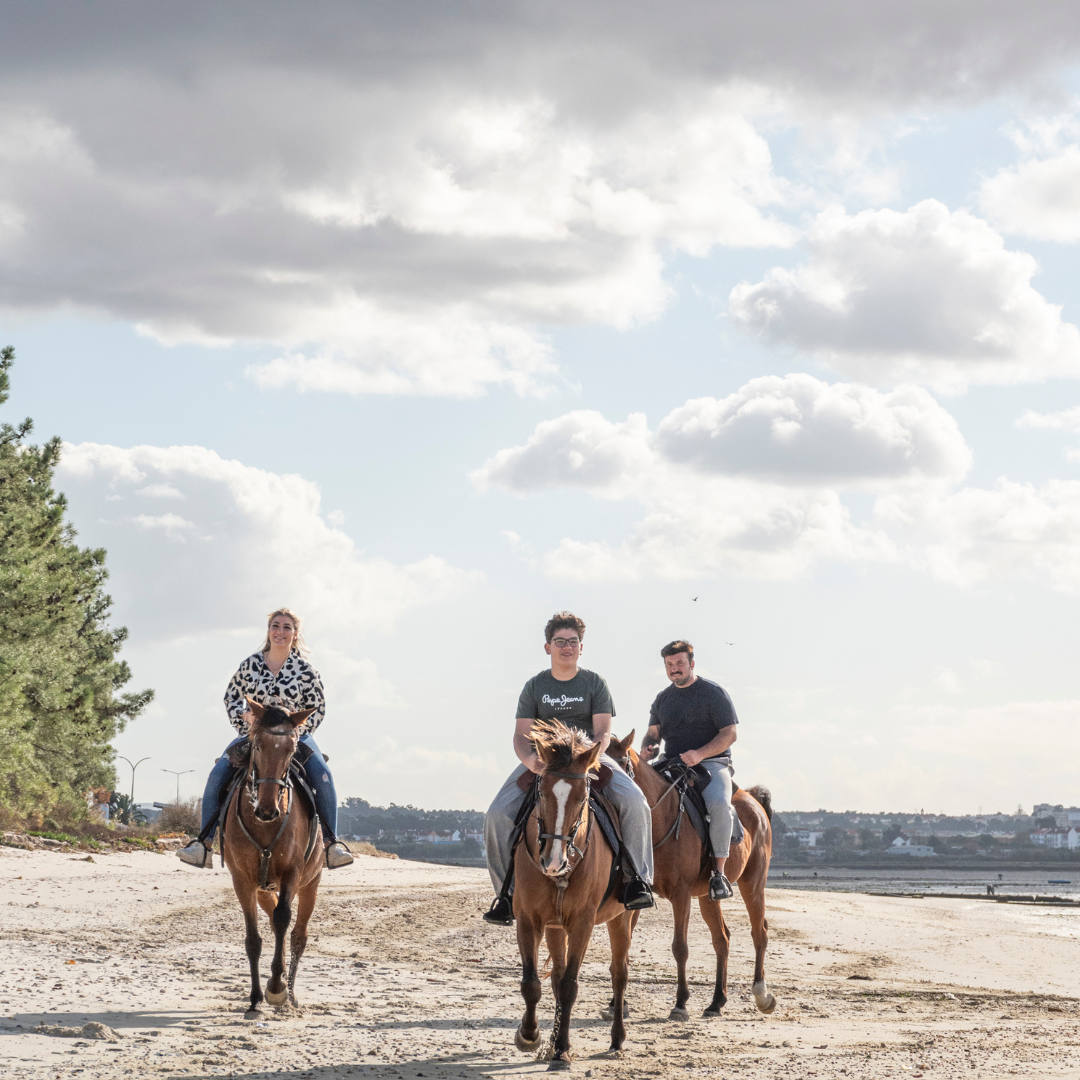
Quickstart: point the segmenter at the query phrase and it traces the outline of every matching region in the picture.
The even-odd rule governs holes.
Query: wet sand
[[[1,914],[5,977],[0,987],[0,1072],[8,1078],[277,1077],[477,1078],[541,1074],[547,1067],[512,1046],[522,1008],[514,932],[481,922],[490,891],[484,871],[363,857],[352,867],[325,875],[297,985],[300,1009],[266,1009],[263,1022],[246,1022],[247,974],[242,921],[227,872],[183,868],[173,856],[145,852],[84,856],[0,847]],[[707,933],[695,910],[691,925],[691,1022],[668,1022],[675,991],[668,904],[642,917],[632,952],[628,1038],[621,1058],[606,1057],[608,1025],[597,1014],[610,993],[606,931],[596,930],[581,982],[573,1035],[575,1074],[602,1080],[647,1076],[835,1077],[1080,1076],[1080,911],[999,905],[975,901],[901,899],[783,889],[767,895],[771,933],[766,975],[779,1003],[771,1017],[758,1015],[750,995],[752,951],[745,911],[737,898],[724,906],[733,934],[729,1002],[720,1020],[697,1019],[711,996],[713,961]],[[82,1029],[87,1023],[104,1027],[77,1039],[37,1033],[39,1025]],[[553,1001],[545,987],[542,1026],[550,1028]],[[263,974],[269,974],[270,931],[264,928]]]

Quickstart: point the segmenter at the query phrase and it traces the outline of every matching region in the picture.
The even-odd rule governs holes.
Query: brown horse
[[[260,1019],[259,1006],[263,1000],[259,970],[262,942],[258,926],[258,906],[270,917],[275,936],[275,949],[265,998],[273,1006],[296,1001],[294,987],[298,965],[307,943],[307,925],[315,905],[323,861],[321,828],[306,799],[297,796],[288,770],[298,744],[300,727],[314,709],[290,713],[275,706],[264,707],[248,699],[255,718],[250,731],[250,754],[240,764],[247,773],[236,786],[225,812],[222,856],[231,873],[234,888],[245,917],[246,931],[245,945],[251,972],[250,1007],[244,1019]],[[291,921],[293,899],[297,900],[296,922],[290,938],[290,964],[287,984],[284,976],[284,938]]]
[[[686,967],[689,951],[687,940],[691,899],[697,898],[701,914],[710,930],[717,963],[713,999],[702,1016],[713,1019],[727,1002],[727,974],[730,936],[719,902],[708,899],[708,887],[713,865],[693,825],[685,817],[678,829],[674,828],[681,811],[679,798],[668,781],[632,749],[633,731],[626,740],[612,742],[607,752],[632,776],[645,795],[652,810],[655,868],[654,891],[672,903],[674,918],[673,954],[677,963],[678,983],[676,1003],[668,1019],[682,1021],[689,1020]],[[743,840],[729,848],[725,876],[739,888],[748,911],[755,954],[753,994],[758,1009],[767,1015],[775,1009],[776,999],[766,985],[764,970],[768,925],[764,909],[764,896],[771,854],[771,794],[761,786],[738,790],[733,797],[733,806],[744,828]]]
[[[609,892],[614,856],[601,834],[589,807],[590,772],[596,769],[602,747],[560,723],[537,723],[530,734],[544,770],[538,781],[538,800],[515,852],[515,887],[513,905],[523,972],[520,986],[526,1009],[514,1041],[521,1051],[535,1050],[541,1041],[536,1009],[542,993],[538,967],[540,940],[545,937],[552,964],[551,984],[556,1003],[549,1069],[568,1069],[572,1061],[569,1042],[571,1012],[578,992],[578,975],[595,925],[607,923],[611,949],[611,979],[616,1008],[611,1033],[611,1051],[620,1051],[626,1036],[622,1007],[627,981],[632,914]]]

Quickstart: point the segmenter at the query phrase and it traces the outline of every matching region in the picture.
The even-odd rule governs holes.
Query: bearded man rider
[[[731,698],[721,686],[694,673],[694,647],[686,640],[676,640],[663,647],[661,653],[671,685],[658,695],[651,708],[650,725],[642,742],[641,759],[647,761],[655,755],[662,737],[668,759],[678,757],[689,766],[701,765],[709,772],[710,780],[702,792],[710,820],[709,829],[716,868],[710,878],[709,896],[713,901],[732,897],[733,890],[724,873],[735,821],[732,799],[732,769],[731,748],[737,737],[736,727],[738,721]]]
[[[606,749],[611,737],[611,722],[615,712],[607,682],[597,674],[578,666],[585,625],[575,614],[565,611],[555,614],[545,627],[545,651],[551,659],[550,671],[546,669],[527,681],[519,699],[513,744],[520,763],[497,794],[485,817],[485,847],[491,881],[498,895],[483,917],[487,922],[511,926],[514,920],[511,902],[502,892],[512,859],[511,834],[525,795],[516,781],[528,771],[539,774],[543,769],[529,735],[536,720],[557,720],[584,733]],[[625,853],[632,865],[622,898],[630,911],[655,906],[650,887],[653,879],[651,812],[645,797],[630,777],[605,753],[599,759],[613,771],[605,792],[619,814]]]

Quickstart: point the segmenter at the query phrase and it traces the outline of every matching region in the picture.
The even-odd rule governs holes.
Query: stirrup
[[[709,888],[709,899],[713,901],[721,901],[733,897],[733,888],[723,872],[718,871],[714,871],[710,877]]]
[[[182,848],[177,850],[177,857],[186,864],[201,868],[213,868],[213,861],[212,848],[199,838]]]
[[[509,926],[513,925],[514,919],[511,902],[506,896],[499,894],[492,903],[488,911],[482,914],[483,920],[491,924]]]
[[[325,847],[325,863],[328,869],[336,869],[352,864],[355,860],[352,854],[343,842],[336,840]]]
[[[623,891],[623,903],[627,910],[640,910],[655,907],[655,901],[650,886],[642,879],[638,878],[627,882]]]

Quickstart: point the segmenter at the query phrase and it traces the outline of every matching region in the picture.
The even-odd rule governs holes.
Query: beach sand
[[[491,898],[486,872],[360,856],[351,868],[326,873],[297,985],[300,1010],[266,1008],[263,1022],[244,1022],[248,981],[242,921],[227,872],[184,868],[173,856],[146,852],[93,855],[0,848],[1,904],[5,978],[0,986],[0,1070],[5,1078],[168,1076],[450,1078],[511,1077],[544,1073],[547,1066],[513,1048],[513,1035],[522,1011],[514,931],[485,925],[479,917]],[[609,1026],[597,1014],[610,995],[606,930],[598,928],[588,955],[574,1018],[575,1074],[600,1079],[650,1076],[837,1077],[1080,1076],[1080,912],[956,900],[906,899],[776,889],[767,894],[771,930],[766,977],[779,1002],[771,1017],[758,1015],[750,995],[753,956],[745,910],[737,897],[724,906],[733,934],[728,1003],[721,1020],[698,1019],[710,996],[714,956],[696,908],[691,920],[691,1022],[667,1021],[675,993],[668,904],[643,915],[633,944],[627,1045],[620,1058],[605,1057]],[[97,1023],[80,1039],[38,1033],[39,1024],[79,1029]],[[268,976],[272,935],[264,928],[263,975]],[[545,985],[543,1028],[550,1028],[553,1002]]]

